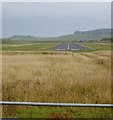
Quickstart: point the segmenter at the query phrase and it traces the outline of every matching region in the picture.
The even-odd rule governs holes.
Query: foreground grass
[[[13,106],[9,108],[7,105],[7,109],[5,107],[4,110],[4,115],[6,111],[7,110],[8,112],[7,117],[10,118],[10,117],[15,118],[111,118],[112,116],[112,112],[110,108],[72,108],[50,107],[17,107]]]
[[[14,54],[3,54],[3,101],[24,101],[47,102],[59,102],[82,103],[111,103],[111,61],[110,56],[111,56],[110,52],[98,51],[99,52],[86,53],[82,52],[78,53],[61,52],[61,54],[20,54],[22,53]],[[3,116],[5,117],[36,118],[40,117],[43,118],[52,117],[59,118],[57,117],[82,118],[107,118],[111,117],[111,109],[89,108],[66,108],[32,107],[23,107],[7,106],[3,108]]]

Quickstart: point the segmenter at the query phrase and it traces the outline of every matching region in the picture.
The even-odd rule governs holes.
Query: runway
[[[77,44],[73,43],[75,44],[71,43],[67,43],[63,44],[60,44],[53,47],[48,50],[64,51],[74,51],[87,50],[92,50],[92,49],[84,46],[78,45],[80,44]]]

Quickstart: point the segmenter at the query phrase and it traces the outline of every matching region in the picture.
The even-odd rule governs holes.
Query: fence
[[[4,101],[0,101],[0,105],[15,105],[30,106],[46,106],[61,107],[92,107],[107,108],[113,108],[113,104],[88,104],[74,103],[51,103],[37,102],[14,102]]]

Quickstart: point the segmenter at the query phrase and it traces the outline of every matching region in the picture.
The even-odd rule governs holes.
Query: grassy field
[[[47,102],[61,102],[84,103],[111,103],[111,55],[110,51],[96,51],[94,52],[81,52],[77,53],[65,52],[59,52],[57,55],[57,52],[52,52],[52,54],[42,54],[36,53],[32,54],[28,52],[27,54],[20,52],[16,53],[12,52],[3,52],[3,86],[2,84],[3,100],[6,101],[24,101]],[[3,117],[8,117],[31,118],[87,118],[110,118],[112,114],[111,113],[111,109],[105,108],[78,108],[44,107],[25,107],[17,106],[19,107],[11,106],[3,106]]]
[[[4,51],[46,51],[47,49],[57,45],[61,43],[57,42],[47,42],[45,43],[37,43],[29,44],[31,43],[27,44],[3,44],[2,49]],[[96,52],[97,51],[102,50],[108,51],[111,50],[111,46],[110,42],[99,42],[101,43],[97,42],[75,42],[73,43],[77,43],[83,46],[89,47],[90,48],[94,48]],[[91,52],[91,51],[92,50],[88,51]],[[64,43],[66,43],[65,41]]]
[[[107,51],[111,50],[111,43],[109,42],[94,42],[96,43],[92,42],[81,42],[83,43],[78,43],[80,44],[87,47],[93,48],[97,51],[102,50],[106,50]]]
[[[34,51],[45,50],[57,44],[53,43],[34,43],[32,44],[15,44],[11,45],[5,44],[2,46],[2,50],[5,51]]]

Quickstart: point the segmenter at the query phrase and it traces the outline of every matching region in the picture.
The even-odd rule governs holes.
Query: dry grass
[[[39,102],[37,101],[44,102],[64,102],[85,103],[111,103],[111,65],[110,52],[104,52],[83,53],[79,53],[57,54],[50,55],[48,54],[43,55],[43,54],[9,54],[3,54],[3,100],[6,101],[34,101]]]

